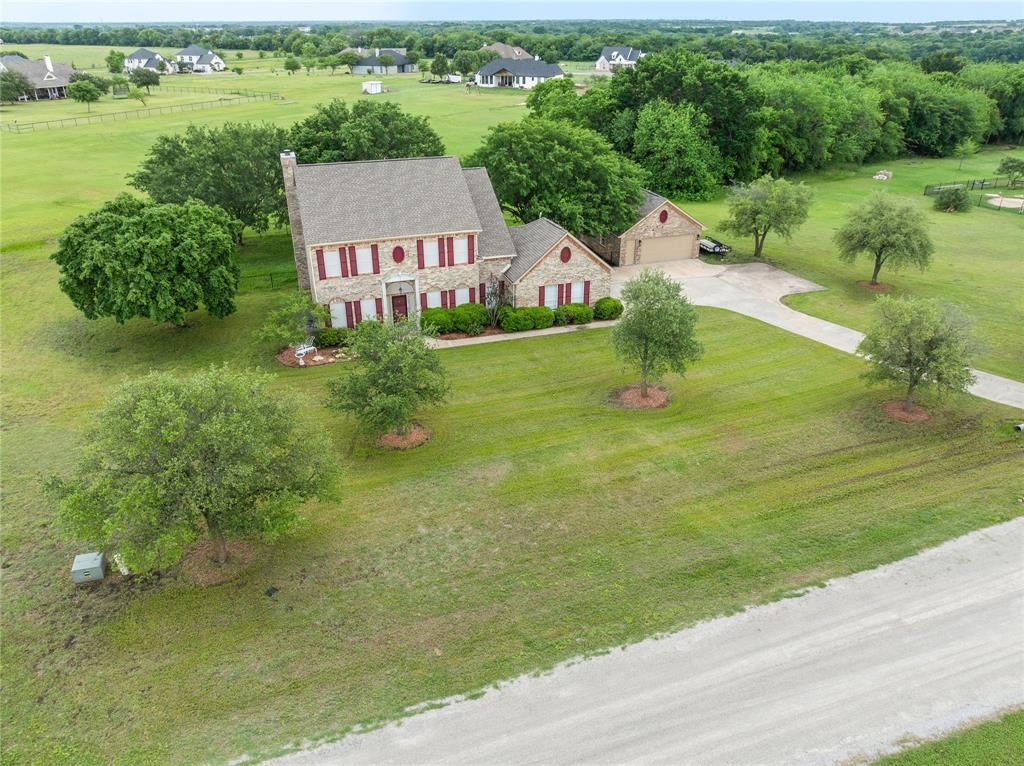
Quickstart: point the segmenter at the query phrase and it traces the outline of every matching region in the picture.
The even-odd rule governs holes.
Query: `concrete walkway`
[[[969,722],[1024,703],[1024,517],[965,536],[899,562],[836,580],[801,597],[771,603],[591,659],[561,665],[548,675],[520,677],[473,701],[460,701],[327,746],[272,761],[279,766],[310,766],[314,764],[656,764],[854,764],[903,747],[916,738],[933,739]]]

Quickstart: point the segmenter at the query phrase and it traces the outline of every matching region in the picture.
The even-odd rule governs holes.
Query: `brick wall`
[[[515,299],[515,306],[539,306],[539,286],[578,281],[590,281],[589,301],[591,305],[599,299],[610,295],[611,287],[611,278],[610,269],[594,260],[591,256],[585,254],[578,244],[568,237],[564,237],[547,255],[524,276],[516,286]],[[567,245],[571,249],[571,255],[568,263],[563,263],[560,259],[560,250]]]

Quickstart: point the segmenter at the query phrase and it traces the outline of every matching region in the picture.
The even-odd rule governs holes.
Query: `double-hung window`
[[[439,264],[438,243],[436,239],[428,239],[423,241],[424,263],[424,267],[437,267]]]
[[[356,249],[356,259],[357,269],[359,274],[370,274],[374,273],[373,264],[372,251],[371,247],[360,247]]]
[[[558,285],[546,285],[544,288],[544,306],[552,309],[553,310],[558,307]]]
[[[330,304],[330,314],[332,327],[337,328],[344,328],[348,326],[346,311],[346,303],[337,301]]]
[[[341,266],[341,253],[337,250],[332,251],[325,251],[324,258],[325,277],[329,278],[334,277],[339,277],[342,275]]]
[[[470,292],[469,288],[457,288],[455,291],[455,306],[458,306],[470,303]]]
[[[377,317],[376,304],[376,300],[372,298],[367,299],[362,299],[360,302],[360,310],[362,319],[365,320],[373,319]]]
[[[569,302],[579,304],[584,302],[584,282],[571,282],[571,298]]]
[[[464,264],[468,264],[468,239],[465,237],[457,237],[452,240],[453,246],[453,261],[455,265]]]

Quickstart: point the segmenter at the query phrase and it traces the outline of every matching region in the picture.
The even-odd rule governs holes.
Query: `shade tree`
[[[796,229],[806,221],[813,196],[812,190],[802,182],[795,184],[785,179],[774,179],[768,174],[752,182],[734,186],[727,200],[729,216],[718,224],[724,232],[740,236],[749,236],[754,238],[754,258],[761,258],[768,233],[774,233],[786,239],[791,238]]]
[[[877,193],[867,201],[852,211],[842,227],[835,233],[834,238],[840,260],[851,264],[861,255],[867,256],[873,263],[870,285],[878,285],[878,276],[884,265],[897,272],[911,265],[923,270],[929,266],[934,248],[928,233],[924,217],[915,206],[887,194]]]
[[[674,105],[660,99],[646,104],[638,115],[633,137],[633,158],[647,173],[653,189],[663,194],[691,199],[708,199],[718,190],[721,177],[722,160],[718,149],[708,138],[705,116],[690,104]]]
[[[87,111],[91,111],[91,104],[97,102],[101,96],[101,91],[93,84],[85,79],[80,81],[72,82],[67,86],[67,92],[70,97],[76,101],[86,104]]]

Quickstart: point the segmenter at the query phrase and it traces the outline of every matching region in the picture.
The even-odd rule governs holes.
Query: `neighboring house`
[[[639,59],[647,55],[639,49],[625,46],[609,46],[603,48],[601,54],[596,62],[596,71],[610,71],[622,67],[634,67]]]
[[[177,71],[177,67],[175,63],[167,60],[165,57],[158,53],[145,48],[139,48],[126,56],[124,64],[125,71],[129,73],[137,69],[147,69],[159,73],[173,73]],[[163,62],[163,69],[159,66]]]
[[[622,233],[602,236],[581,236],[581,240],[606,261],[615,266],[652,263],[698,257],[700,235],[705,226],[667,199],[648,190],[643,190],[644,199],[639,209],[636,222]]]
[[[350,327],[364,319],[415,317],[424,309],[486,302],[497,294],[516,306],[557,305],[574,301],[591,303],[609,294],[611,268],[562,228],[544,219],[511,230],[506,224],[485,168],[462,168],[455,156],[298,165],[294,152],[280,154],[299,285],[328,310],[333,327]]]
[[[481,46],[481,50],[495,51],[500,59],[533,60],[535,57],[521,48],[500,42]]]
[[[26,95],[36,100],[45,99],[58,99],[66,97],[66,89],[75,70],[69,65],[60,63],[54,64],[48,55],[39,60],[29,60],[19,55],[5,55],[0,58],[0,71],[16,71],[25,76],[33,87],[35,92]]]
[[[564,77],[564,73],[558,65],[532,59],[494,59],[481,67],[473,77],[479,87],[508,87],[524,89],[530,89],[546,80]]]
[[[225,61],[214,51],[192,44],[177,53],[175,57],[179,70],[206,74],[225,70]]]
[[[375,74],[379,75],[418,72],[418,64],[410,61],[407,55],[407,48],[384,48],[366,49],[360,48],[348,48],[341,52],[354,52],[362,58],[351,68],[352,74]],[[385,67],[380,63],[379,56],[388,55],[394,59],[394,63]]]

